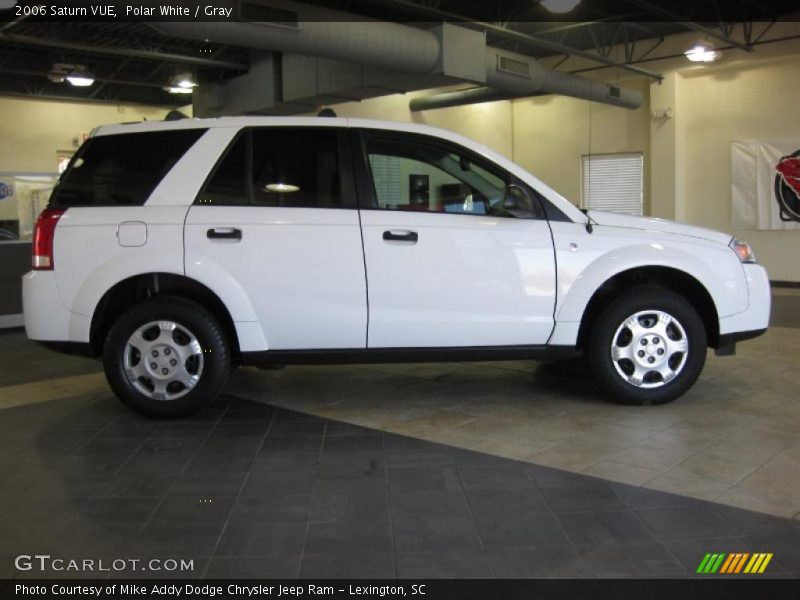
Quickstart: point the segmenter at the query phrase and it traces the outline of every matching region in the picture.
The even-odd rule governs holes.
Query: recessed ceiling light
[[[684,53],[688,60],[695,62],[700,62],[709,63],[718,60],[721,56],[721,52],[715,49],[707,42],[699,42]]]
[[[551,12],[556,13],[566,13],[570,12],[580,4],[581,0],[542,0],[541,5]]]

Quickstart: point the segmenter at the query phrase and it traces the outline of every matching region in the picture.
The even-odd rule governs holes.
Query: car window
[[[341,190],[339,160],[339,135],[336,129],[290,128],[265,128],[246,129],[234,140],[197,199],[197,204],[228,205],[248,205],[286,207],[335,208],[341,206]]]
[[[78,152],[59,181],[51,198],[50,205],[54,208],[76,206],[140,206],[145,203],[154,189],[175,164],[206,130],[202,129],[186,129],[101,136],[90,138]]]
[[[376,208],[392,210],[481,215],[510,216],[502,207],[506,189],[511,181],[507,174],[447,145],[422,142],[418,139],[406,139],[374,136],[367,139],[366,148],[375,194]]]

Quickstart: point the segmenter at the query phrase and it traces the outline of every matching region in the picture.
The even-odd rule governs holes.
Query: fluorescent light
[[[685,56],[692,62],[703,62],[707,63],[717,61],[721,56],[721,52],[717,51],[709,44],[705,42],[700,42],[685,52]]]
[[[196,87],[197,84],[193,81],[187,79],[183,79],[178,81],[176,85],[181,88],[188,89],[192,89],[190,88]]]
[[[166,91],[173,94],[192,94],[193,90],[193,87],[182,87],[175,85],[177,86],[169,86],[162,88]]]
[[[299,187],[291,184],[281,183],[271,183],[264,186],[265,191],[279,193],[291,193],[300,191]]]
[[[71,85],[79,87],[87,87],[93,85],[94,81],[95,81],[92,75],[86,72],[78,71],[73,71],[66,76],[66,79]]]
[[[581,0],[542,0],[541,5],[551,12],[556,13],[567,13],[573,10],[580,4]]]

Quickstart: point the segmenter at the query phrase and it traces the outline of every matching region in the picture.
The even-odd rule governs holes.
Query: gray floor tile
[[[476,519],[497,517],[514,516],[550,515],[552,511],[540,493],[534,489],[514,489],[510,490],[475,490],[467,493],[468,502],[472,513]]]
[[[392,524],[394,543],[398,553],[434,551],[445,553],[455,548],[464,549],[480,549],[482,545],[474,520],[467,518],[421,518],[413,520],[394,520]]]
[[[309,555],[342,555],[391,553],[393,549],[391,529],[388,522],[342,522],[338,523],[309,523],[305,552]]]
[[[168,492],[168,496],[176,496],[198,498],[204,498],[220,496],[237,496],[241,489],[247,475],[243,473],[232,473],[228,474],[185,474],[175,479],[173,485]]]
[[[199,558],[210,557],[218,541],[222,528],[222,524],[191,524],[185,525],[154,523],[149,523],[132,542],[131,552],[144,556],[170,556],[174,558]]]
[[[175,475],[171,473],[163,474],[158,474],[150,472],[129,472],[125,468],[120,473],[111,477],[94,491],[93,497],[100,498],[126,497],[131,498],[160,498],[164,496],[175,481]]]
[[[573,548],[564,546],[552,548],[510,548],[487,551],[487,559],[495,577],[501,579],[553,579],[588,578],[593,576],[581,558]]]
[[[505,466],[476,465],[472,466],[460,465],[457,469],[462,485],[466,491],[497,489],[506,490],[535,488],[534,483],[528,476],[526,470],[523,465],[510,462]]]
[[[608,511],[566,514],[559,516],[559,521],[573,543],[577,546],[589,546],[615,543],[656,542],[656,537],[642,522],[636,513],[631,510],[623,510],[621,511]]]
[[[488,550],[499,548],[525,548],[571,546],[570,541],[559,522],[552,516],[547,515],[523,516],[509,515],[500,517],[477,518],[477,526],[484,545]]]
[[[737,530],[720,516],[712,505],[678,508],[650,509],[638,511],[638,515],[647,527],[659,538],[663,540],[720,537],[728,537],[736,534]]]
[[[609,484],[598,480],[588,482],[584,481],[576,485],[572,485],[556,487],[546,487],[540,488],[540,492],[555,513],[563,513],[605,510],[623,509],[627,507]]]
[[[291,580],[296,578],[299,572],[300,556],[240,558],[215,558],[211,560],[205,575],[205,579],[231,578],[236,579],[282,579]]]
[[[389,506],[388,495],[387,491],[369,492],[351,492],[339,493],[323,491],[318,491],[313,498],[309,515],[309,520],[315,522],[373,521],[389,521]]]
[[[484,554],[478,550],[453,549],[445,554],[441,552],[433,552],[397,553],[397,576],[401,579],[492,579],[492,573]]]
[[[246,482],[243,492],[244,496],[254,496],[267,495],[275,493],[304,493],[309,494],[313,492],[318,479],[318,467],[314,465],[291,467],[278,467],[258,469],[254,468]]]
[[[646,542],[642,543],[593,545],[579,548],[578,551],[585,562],[597,577],[608,578],[663,578],[688,577],[689,573],[662,544],[655,542]]]
[[[295,555],[302,555],[307,533],[307,524],[302,522],[292,523],[232,523],[228,525],[216,550],[215,557],[249,557]]]
[[[147,521],[160,500],[153,498],[97,498],[82,501],[77,506],[80,516],[90,522],[106,524],[142,524]]]
[[[454,467],[389,467],[388,472],[390,490],[394,493],[422,491],[463,491],[460,480]]]
[[[231,523],[260,523],[283,522],[307,522],[312,494],[277,493],[266,496],[256,496],[242,497],[237,500],[230,517]]]
[[[395,568],[395,556],[391,553],[384,554],[326,555],[303,555],[300,573],[300,579],[393,579],[397,576]]]
[[[217,523],[222,524],[226,522],[234,504],[236,498],[227,496],[207,497],[200,498],[190,497],[171,496],[163,499],[151,518],[151,523],[178,524],[208,524]]]
[[[392,520],[411,520],[417,518],[472,518],[466,495],[459,491],[422,491],[419,492],[394,493],[389,498]]]

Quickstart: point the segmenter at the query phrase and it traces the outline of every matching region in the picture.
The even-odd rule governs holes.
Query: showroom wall
[[[56,172],[58,152],[74,152],[73,139],[89,132],[98,125],[143,120],[161,120],[169,110],[145,106],[120,105],[9,98],[0,97],[0,142],[0,172]]]
[[[628,80],[621,84],[626,88],[640,91],[646,100],[638,110],[628,110],[562,96],[543,96],[513,101],[514,160],[578,206],[581,201],[582,156],[589,154],[643,152],[645,168],[644,193],[644,208],[647,215],[649,206],[649,166],[650,128],[649,83],[644,80]]]
[[[684,72],[677,82],[675,113],[682,160],[678,165],[684,188],[677,211],[678,218],[691,223],[727,231],[731,231],[731,142],[741,140],[795,138],[800,148],[800,79],[800,56],[795,56],[750,64]],[[763,231],[749,230],[733,232],[753,244],[758,259],[767,266],[772,280],[800,281],[800,263],[794,258],[800,255],[800,231]]]

